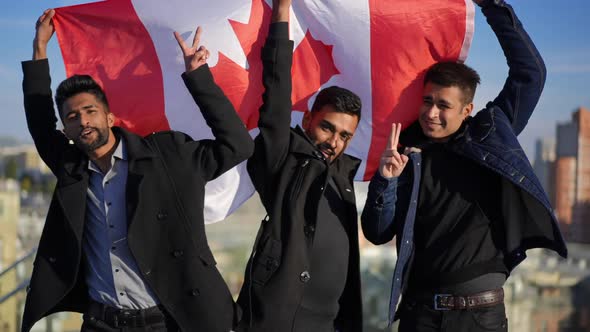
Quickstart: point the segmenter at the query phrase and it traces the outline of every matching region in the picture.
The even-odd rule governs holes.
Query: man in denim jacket
[[[507,326],[502,287],[511,270],[526,258],[525,250],[532,248],[550,248],[566,258],[567,250],[550,203],[517,139],[517,135],[523,130],[539,99],[545,82],[546,70],[542,59],[511,7],[502,0],[474,0],[481,8],[500,43],[508,62],[509,75],[499,95],[472,118],[473,98],[480,76],[465,64],[446,62],[436,64],[427,71],[424,79],[423,98],[418,121],[412,124],[400,136],[401,124],[394,124],[388,145],[382,155],[379,170],[372,178],[365,207],[361,218],[364,235],[375,244],[385,243],[396,237],[398,258],[393,277],[390,305],[390,323],[396,318],[400,318],[400,331],[507,331]],[[404,294],[396,314],[396,307],[401,294]],[[398,145],[405,148],[403,153],[398,152]]]

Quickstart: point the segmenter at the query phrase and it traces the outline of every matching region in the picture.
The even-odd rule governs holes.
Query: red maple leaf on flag
[[[262,96],[263,92],[261,50],[267,36],[272,10],[264,0],[253,0],[249,22],[245,24],[233,20],[229,21],[239,41],[248,61],[248,67],[244,68],[220,52],[217,65],[211,69],[217,83],[223,90],[238,112],[248,129],[256,128],[258,120],[258,110],[262,103]],[[304,38],[294,51],[292,73],[293,80],[292,101],[294,110],[303,111],[307,110],[307,104],[310,97],[326,82],[334,75],[339,73],[334,63],[332,52],[333,46],[327,45],[313,38],[308,29]]]

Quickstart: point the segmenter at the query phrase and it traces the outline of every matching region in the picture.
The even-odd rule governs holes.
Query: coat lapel
[[[126,200],[127,218],[128,226],[130,226],[136,218],[138,211],[137,207],[141,204],[140,199],[145,196],[140,194],[143,183],[146,175],[154,175],[145,173],[152,167],[146,167],[145,162],[150,160],[156,156],[147,141],[136,135],[115,126],[113,130],[117,136],[125,140],[129,162],[128,167],[126,190]]]
[[[62,210],[74,233],[77,239],[81,241],[83,232],[86,207],[86,200],[89,176],[87,171],[88,159],[75,151],[68,151],[65,156],[64,169],[64,174],[59,177],[59,181],[55,191],[58,200]]]

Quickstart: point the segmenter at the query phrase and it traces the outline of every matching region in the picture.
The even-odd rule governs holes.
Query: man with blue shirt
[[[434,64],[425,74],[419,118],[402,133],[400,124],[394,124],[388,145],[382,154],[379,169],[370,182],[367,200],[361,219],[364,236],[375,244],[385,243],[396,237],[398,258],[394,272],[390,304],[390,323],[396,318],[400,319],[400,331],[507,331],[507,324],[502,287],[511,270],[526,258],[525,251],[531,248],[550,248],[565,258],[567,250],[548,199],[533,171],[516,137],[523,130],[539,99],[544,85],[546,70],[542,59],[511,7],[502,0],[475,0],[498,38],[508,62],[509,74],[501,93],[472,118],[473,98],[480,76],[465,64],[446,62]],[[401,295],[401,302],[396,310]]]
[[[22,331],[29,331],[37,320],[54,312],[71,311],[84,313],[83,332],[147,331],[230,331],[238,322],[239,314],[228,288],[215,266],[215,261],[208,245],[204,228],[203,211],[205,184],[249,157],[253,151],[253,142],[230,102],[215,83],[206,63],[209,52],[199,44],[200,28],[191,47],[178,34],[174,33],[184,56],[186,70],[182,78],[215,136],[213,140],[194,141],[187,134],[171,131],[155,133],[143,138],[115,125],[105,92],[89,75],[75,75],[62,82],[57,88],[55,100],[64,131],[57,130],[50,83],[47,45],[55,30],[53,24],[54,10],[46,10],[38,20],[32,60],[23,62],[23,93],[27,123],[39,154],[57,178],[57,184],[40,241],[23,315]]]

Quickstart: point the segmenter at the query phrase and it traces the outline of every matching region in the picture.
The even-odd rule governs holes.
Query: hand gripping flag
[[[263,0],[167,0],[107,0],[80,5],[58,8],[54,21],[67,75],[90,74],[104,87],[119,125],[141,135],[168,129],[183,131],[195,139],[212,138],[211,132],[182,82],[180,75],[184,70],[183,59],[172,32],[178,31],[188,40],[200,24],[204,29],[202,42],[211,52],[209,63],[216,81],[229,98],[253,136],[257,134],[258,109],[262,102],[262,65],[260,54],[270,24],[271,6]],[[337,85],[350,89],[361,97],[363,104],[362,119],[347,153],[364,160],[355,180],[368,180],[377,168],[381,151],[385,146],[392,122],[401,122],[404,127],[416,119],[421,99],[422,76],[425,70],[435,62],[443,60],[464,61],[472,39],[474,8],[471,0],[343,0],[335,1],[313,0],[295,0],[292,5],[290,34],[295,43],[293,66],[292,123],[299,124],[304,111],[310,107],[316,94],[322,87]],[[205,220],[210,223],[223,219],[251,196],[254,190],[243,163],[206,185]]]

